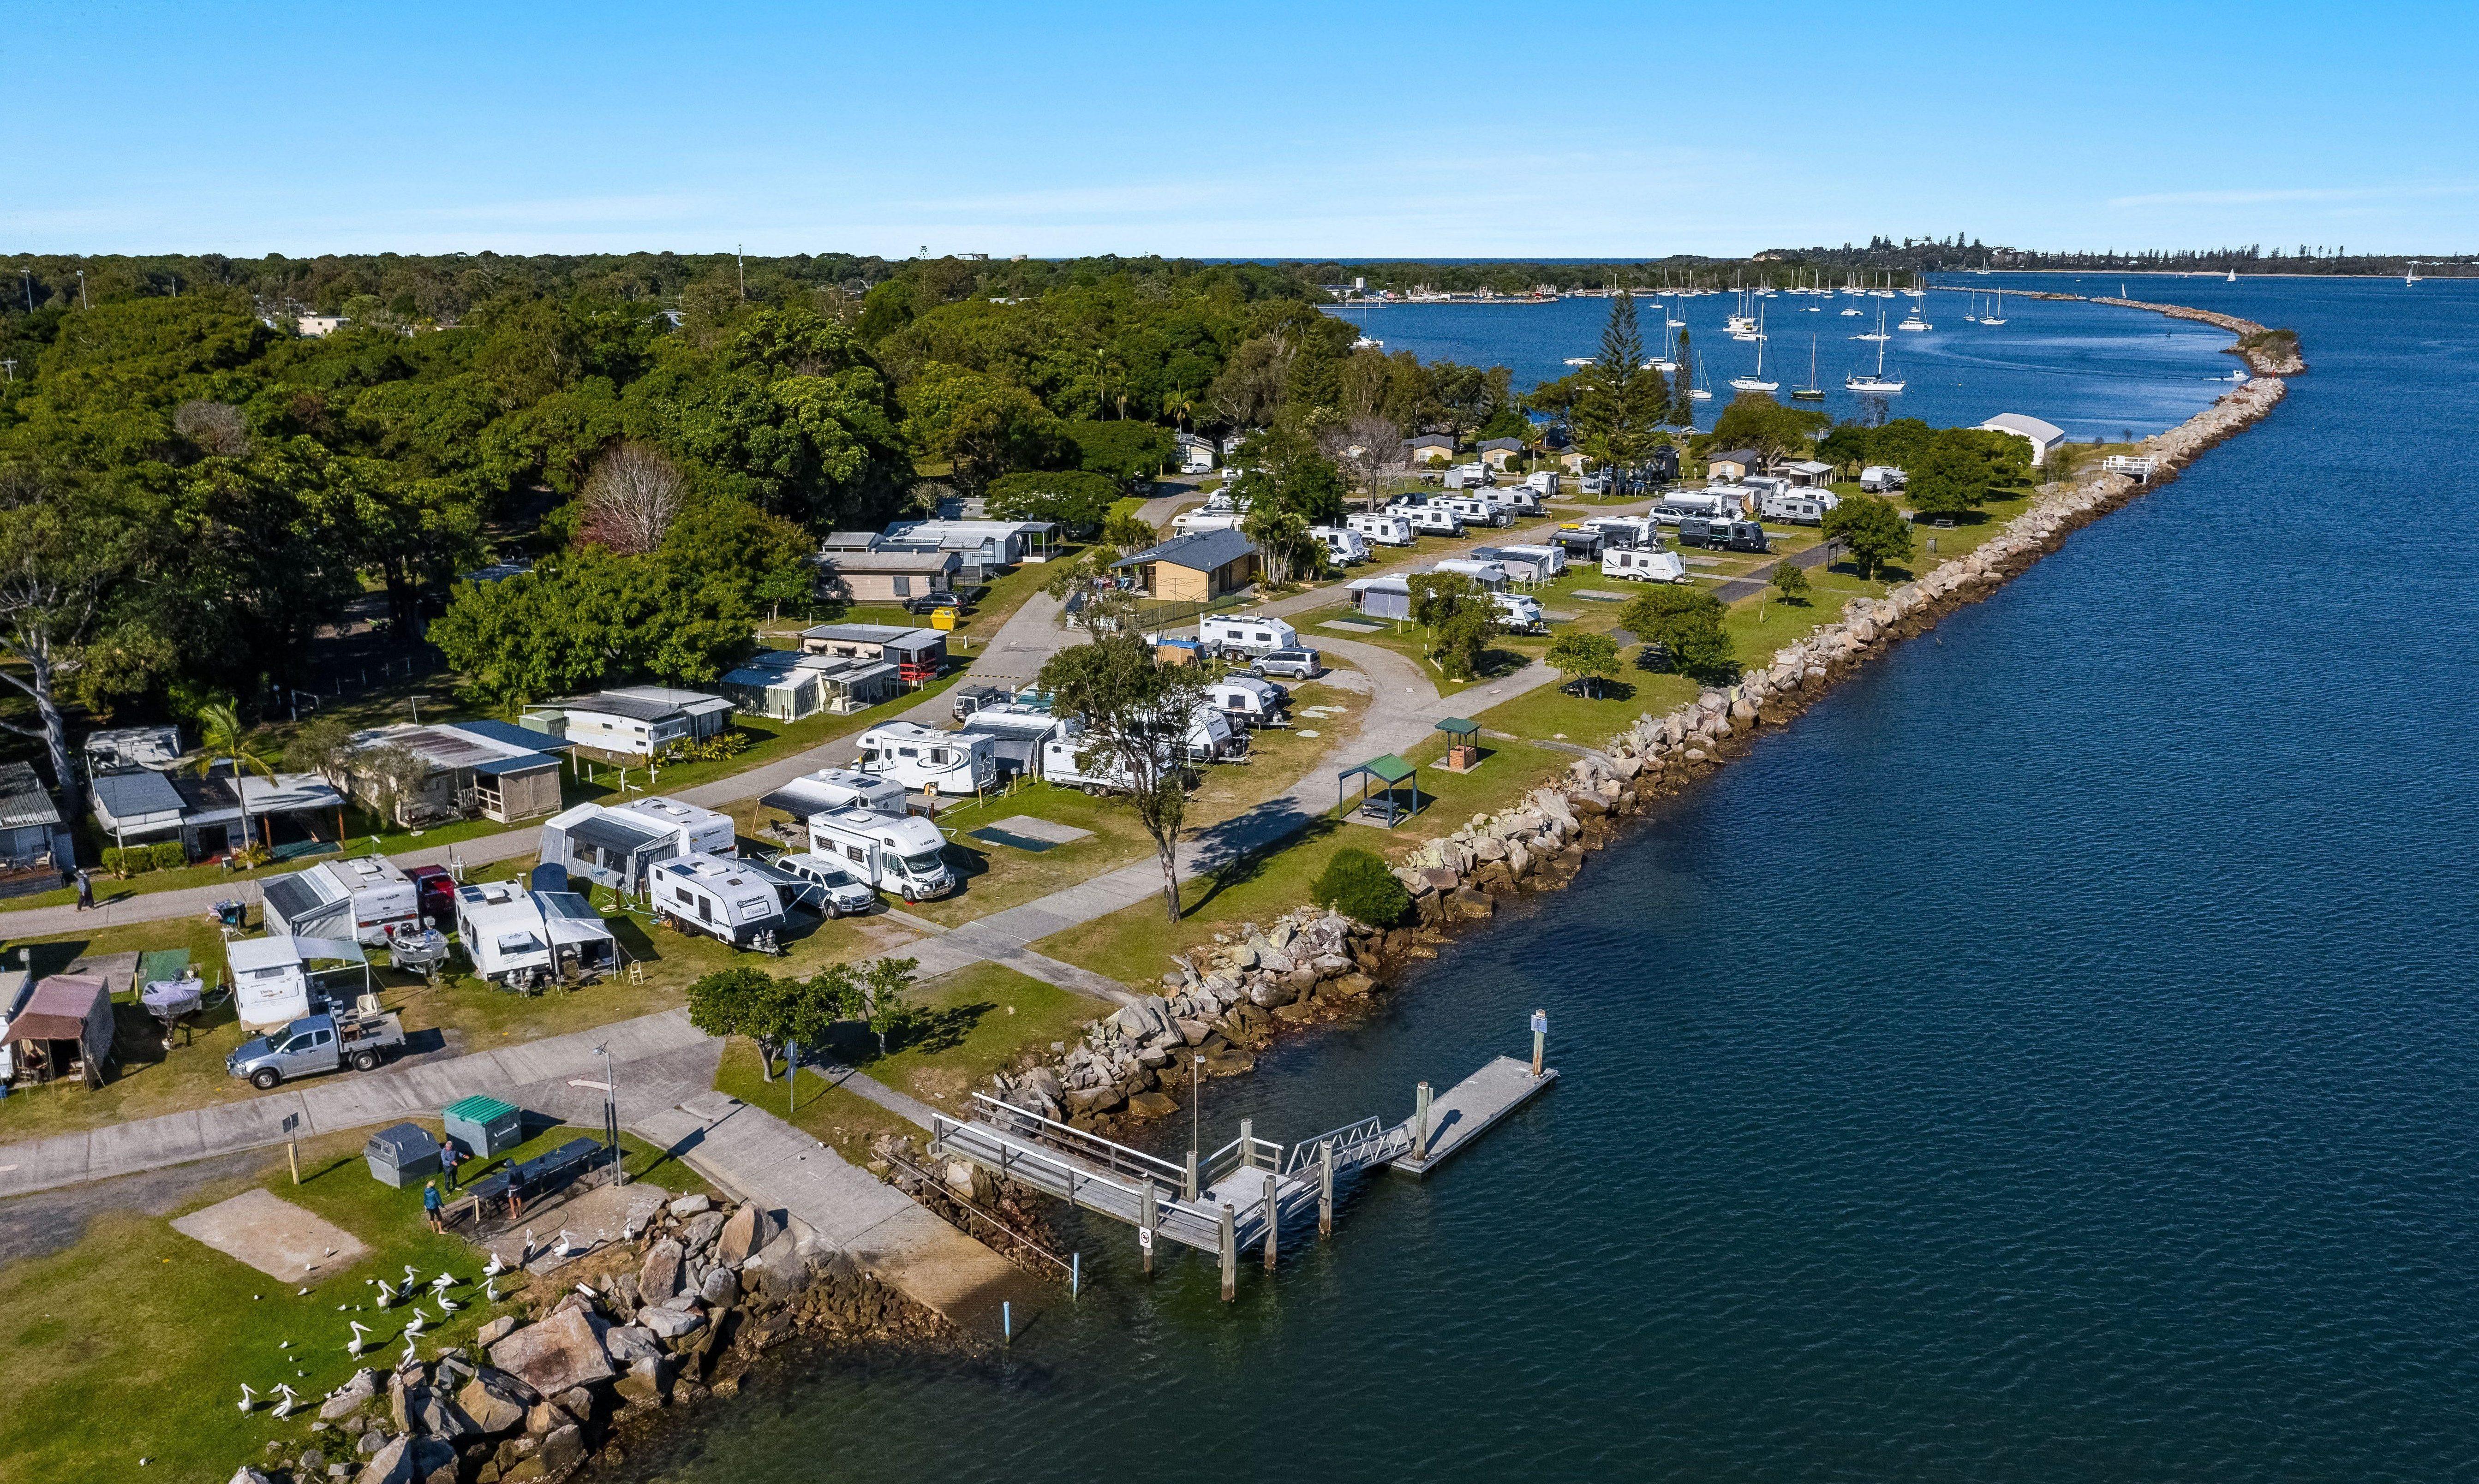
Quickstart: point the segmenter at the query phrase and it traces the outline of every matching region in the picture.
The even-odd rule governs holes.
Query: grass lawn
[[[791,1093],[779,1074],[770,1082],[761,1073],[755,1043],[736,1036],[728,1042],[714,1083],[716,1088],[778,1118],[783,1118],[831,1147],[849,1162],[858,1165],[869,1160],[868,1143],[877,1134],[925,1139],[929,1132],[847,1089],[830,1084],[813,1069],[805,1068],[797,1084],[798,1108],[787,1107]]]
[[[308,1445],[316,1401],[366,1363],[386,1367],[400,1351],[404,1307],[358,1318],[376,1326],[373,1350],[358,1361],[345,1351],[350,1333],[338,1304],[371,1306],[370,1276],[396,1277],[407,1263],[425,1277],[446,1269],[478,1284],[481,1259],[463,1239],[430,1235],[421,1217],[419,1190],[396,1190],[369,1178],[356,1133],[302,1145],[303,1185],[293,1187],[280,1150],[258,1174],[215,1181],[193,1191],[180,1211],[196,1210],[258,1185],[358,1236],[371,1252],[352,1267],[319,1272],[306,1293],[175,1232],[166,1218],[115,1210],[95,1215],[80,1239],[63,1250],[0,1269],[0,1482],[155,1477],[220,1481],[243,1462],[271,1467],[265,1442],[279,1439],[290,1456]],[[477,1289],[458,1294],[460,1311],[426,1329],[419,1343],[424,1356],[464,1342],[494,1314]],[[679,1193],[706,1189],[691,1172],[646,1146],[625,1139],[630,1174]],[[281,1381],[313,1404],[287,1420],[237,1410],[243,1380],[264,1394]],[[525,1158],[588,1131],[563,1127],[543,1134],[507,1157]]]

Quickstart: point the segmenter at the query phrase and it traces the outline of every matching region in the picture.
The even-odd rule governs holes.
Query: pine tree
[[[1660,372],[1644,366],[1645,353],[1634,298],[1623,290],[1614,296],[1609,320],[1602,334],[1599,354],[1585,379],[1574,416],[1586,448],[1610,466],[1620,481],[1651,455],[1669,394]]]

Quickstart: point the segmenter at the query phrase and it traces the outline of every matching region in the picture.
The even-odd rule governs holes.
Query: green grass
[[[366,1277],[397,1275],[407,1263],[426,1276],[446,1269],[477,1281],[482,1260],[464,1240],[429,1234],[421,1215],[419,1190],[395,1190],[370,1178],[360,1153],[363,1134],[308,1142],[302,1149],[303,1185],[293,1187],[281,1151],[256,1175],[216,1181],[193,1191],[180,1210],[196,1210],[257,1185],[350,1231],[371,1250],[352,1267],[318,1274],[307,1294],[172,1230],[168,1218],[104,1211],[64,1250],[0,1269],[0,1484],[134,1477],[210,1481],[227,1478],[242,1462],[272,1467],[266,1441],[280,1440],[288,1456],[308,1446],[316,1400],[365,1364],[388,1365],[401,1349],[401,1307],[375,1326],[380,1346],[357,1362],[345,1352],[349,1331],[337,1304],[370,1304]],[[494,1314],[476,1292],[458,1295],[463,1308],[420,1337],[423,1355],[465,1342]],[[679,1192],[705,1189],[694,1175],[649,1147],[624,1139],[631,1175]],[[286,1421],[236,1409],[243,1380],[264,1394],[281,1380],[313,1404]],[[586,1132],[567,1127],[543,1134],[507,1157],[524,1158]]]
[[[972,1090],[985,1089],[989,1074],[1013,1062],[1028,1046],[1046,1052],[1052,1041],[1074,1042],[1087,1023],[1114,1011],[1116,1007],[1025,976],[1002,965],[984,961],[918,985],[912,998],[913,1023],[890,1042],[890,1055],[877,1057],[875,1039],[856,1027],[836,1044],[838,1053],[876,1080],[937,1107],[954,1110],[966,1101]]]

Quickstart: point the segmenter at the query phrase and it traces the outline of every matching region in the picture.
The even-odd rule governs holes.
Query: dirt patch
[[[172,1221],[173,1229],[278,1279],[301,1284],[341,1269],[367,1256],[368,1248],[349,1232],[264,1190],[252,1190]]]

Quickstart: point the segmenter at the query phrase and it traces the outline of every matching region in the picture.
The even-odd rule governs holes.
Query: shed
[[[466,1097],[445,1108],[441,1114],[446,1137],[473,1157],[490,1158],[524,1142],[522,1111],[513,1105],[490,1096],[476,1094]]]
[[[100,975],[57,974],[38,982],[0,1036],[12,1049],[13,1064],[19,1068],[38,1067],[49,1078],[78,1071],[89,1088],[99,1088],[114,1047],[114,1014],[108,979]]]
[[[1144,595],[1163,601],[1208,602],[1244,587],[1254,579],[1258,555],[1254,543],[1239,530],[1222,529],[1192,532],[1113,562],[1113,571],[1133,571]]]
[[[1404,446],[1406,463],[1417,466],[1434,462],[1451,462],[1454,450],[1454,440],[1449,436],[1438,434],[1422,434],[1407,440]]]
[[[950,591],[963,564],[960,556],[953,550],[881,550],[869,551],[821,550],[813,560],[817,575],[817,591],[821,597],[849,602],[880,604]]]
[[[1979,429],[2005,433],[2023,439],[2031,445],[2033,463],[2044,462],[2050,452],[2065,440],[2065,432],[2054,423],[2022,414],[2005,413],[1993,417],[1979,424]]]
[[[1382,821],[1389,828],[1417,814],[1421,803],[1415,768],[1398,755],[1388,754],[1339,772],[1339,793],[1356,777],[1362,780],[1363,791],[1356,812]],[[1396,797],[1396,788],[1408,780],[1411,797],[1408,804]],[[1383,792],[1371,792],[1373,784],[1383,784]]]
[[[399,1190],[415,1187],[441,1170],[441,1145],[425,1129],[408,1121],[373,1133],[365,1143],[365,1158],[373,1179]]]
[[[1713,450],[1705,458],[1707,478],[1735,482],[1749,473],[1761,471],[1762,456],[1757,450],[1746,448]]]
[[[1512,437],[1482,440],[1478,446],[1480,460],[1495,469],[1504,470],[1511,461],[1521,459],[1525,451],[1523,441]]]

